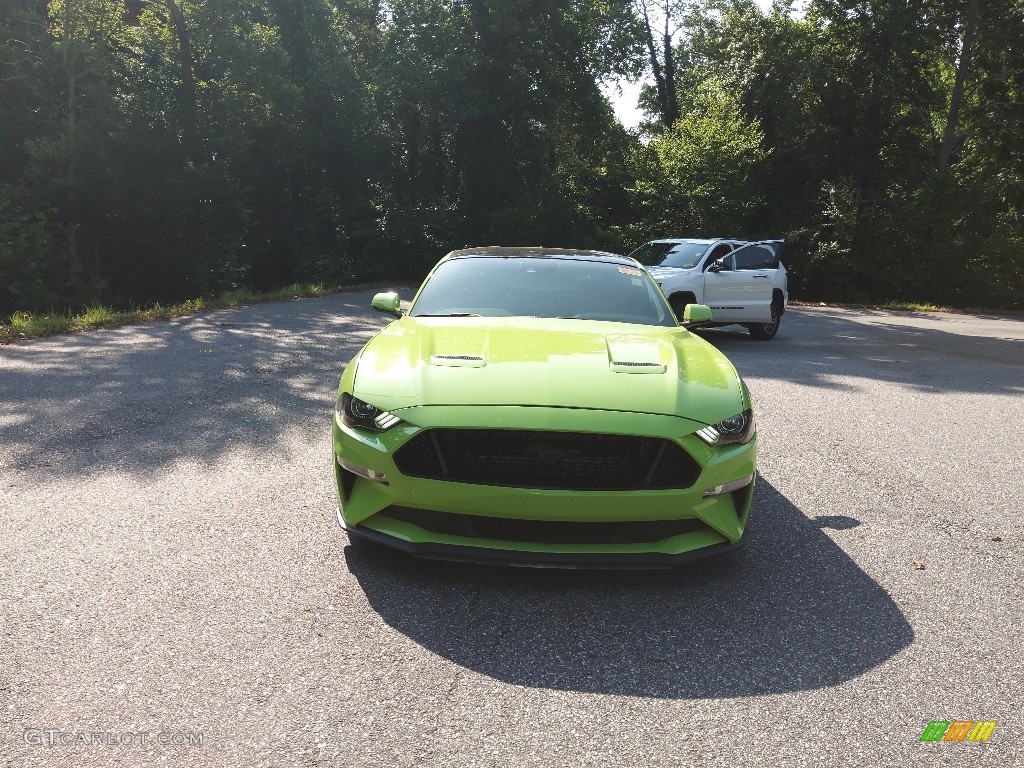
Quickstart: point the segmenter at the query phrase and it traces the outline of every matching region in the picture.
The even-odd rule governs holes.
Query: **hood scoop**
[[[628,374],[664,374],[667,370],[666,361],[662,360],[661,350],[658,343],[628,335],[617,335],[605,337],[608,351],[609,366],[612,372]]]
[[[486,366],[486,358],[474,355],[457,355],[435,354],[430,357],[431,365],[442,367],[470,367],[477,368]]]

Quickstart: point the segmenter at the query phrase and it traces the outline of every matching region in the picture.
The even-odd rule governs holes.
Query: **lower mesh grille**
[[[464,537],[545,544],[635,544],[656,542],[680,534],[710,530],[701,520],[693,519],[658,521],[587,522],[523,520],[449,513],[395,506],[391,506],[382,511],[379,516],[410,523],[434,533]]]
[[[680,445],[667,439],[621,435],[520,430],[454,429],[431,429],[418,434],[395,453],[395,464],[403,474],[416,477],[498,486],[570,490],[633,490],[687,488],[693,485],[700,473],[700,466]]]

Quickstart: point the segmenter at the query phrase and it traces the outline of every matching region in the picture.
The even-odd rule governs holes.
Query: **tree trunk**
[[[70,2],[65,7],[65,33],[62,52],[62,64],[64,71],[66,95],[65,107],[66,111],[67,149],[67,215],[69,219],[66,231],[67,239],[67,284],[78,295],[84,294],[85,285],[82,276],[83,269],[79,252],[78,231],[80,225],[77,220],[78,212],[76,168],[77,154],[77,94],[79,75],[78,67],[79,55],[77,50],[73,50],[69,31],[71,27]]]
[[[890,66],[893,54],[892,44],[885,34],[870,49],[870,80],[867,103],[861,128],[860,157],[853,175],[858,195],[857,219],[851,245],[851,258],[856,263],[862,263],[866,260],[872,235],[872,221],[876,204],[882,195],[884,184],[880,178],[880,160],[885,141],[885,133],[892,113],[891,98],[888,93],[884,74]]]
[[[665,93],[665,110],[663,119],[666,125],[671,126],[679,119],[679,109],[676,90],[674,54],[672,47],[672,39],[669,29],[670,18],[666,12],[665,26],[663,37],[664,65]]]
[[[173,0],[165,0],[166,6],[173,22],[179,45],[179,61],[182,83],[182,114],[183,142],[190,155],[195,145],[196,107],[195,100],[194,67],[191,48],[190,35],[180,6]]]
[[[418,206],[420,199],[420,159],[421,125],[419,116],[414,106],[409,105],[405,122],[405,134],[408,186],[408,203],[413,207]]]
[[[955,81],[952,93],[946,125],[937,168],[944,173],[950,167],[953,145],[956,135],[960,109],[963,98],[968,70],[969,70],[978,10],[978,0],[968,0],[966,16],[964,27],[962,45],[958,61]]]
[[[661,121],[667,128],[672,125],[669,113],[665,78],[663,74],[655,43],[646,4],[641,2],[640,7],[642,12],[645,31],[645,40],[654,77]]]
[[[646,0],[637,0],[635,7],[639,10],[644,24],[645,42],[655,83],[660,123],[668,129],[680,118],[676,91],[674,55],[670,30],[671,16],[669,3],[664,3],[664,30],[659,33],[660,45],[656,44]]]

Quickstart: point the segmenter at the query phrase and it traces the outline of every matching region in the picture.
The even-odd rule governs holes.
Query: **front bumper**
[[[454,560],[554,567],[668,567],[731,549],[741,543],[754,483],[734,492],[705,497],[707,490],[753,474],[757,437],[745,445],[709,447],[692,433],[703,425],[680,417],[615,412],[507,406],[414,408],[402,413],[403,423],[381,434],[350,428],[334,420],[335,475],[339,502],[338,521],[349,534],[419,556]],[[616,491],[547,490],[486,485],[404,476],[393,461],[394,452],[422,430],[434,427],[495,428],[508,428],[634,435],[670,439],[682,446],[700,465],[700,475],[691,487],[679,489]],[[501,538],[459,530],[458,526],[423,527],[404,515],[389,515],[389,510],[421,510],[425,519],[435,512],[467,519],[522,520],[526,530],[542,529],[545,522],[573,525],[602,524],[645,525],[660,531],[657,521],[679,521],[678,531],[638,541],[635,536],[600,540],[582,536],[579,543],[563,536],[552,541]],[[386,483],[360,477],[340,465],[366,467],[387,478]]]

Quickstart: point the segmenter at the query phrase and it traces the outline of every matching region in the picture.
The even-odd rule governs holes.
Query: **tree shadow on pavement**
[[[755,342],[739,325],[702,330],[697,334],[726,354],[743,375],[782,380],[802,385],[837,390],[856,390],[859,380],[893,382],[914,391],[931,393],[968,392],[1024,394],[1024,323],[1015,319],[932,313],[922,315],[876,310],[849,310],[796,307],[786,312],[778,335],[771,342]]]
[[[147,475],[180,460],[211,463],[228,450],[239,447],[258,452],[280,452],[282,433],[295,429],[328,434],[335,389],[346,363],[388,319],[369,309],[371,291],[298,301],[247,306],[145,325],[56,337],[0,348],[0,470],[17,470],[30,475],[83,475],[109,469]]]
[[[346,559],[371,604],[389,625],[429,650],[471,670],[515,685],[585,692],[672,698],[749,696],[820,688],[839,684],[880,665],[911,644],[915,634],[892,599],[822,531],[822,522],[810,520],[762,478],[758,480],[747,546],[734,555],[697,562],[674,571],[542,571],[466,565],[415,559],[381,549],[345,548]]]

